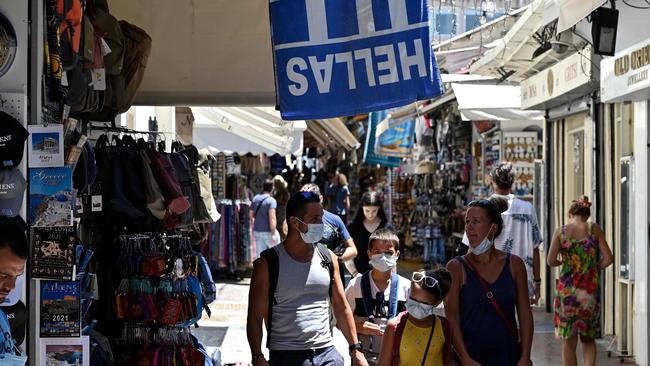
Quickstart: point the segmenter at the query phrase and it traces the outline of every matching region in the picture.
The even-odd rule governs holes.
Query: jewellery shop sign
[[[646,40],[636,45],[619,52],[613,57],[606,58],[601,61],[601,101],[606,102],[637,101],[650,99],[650,80],[648,74],[650,70],[650,40]]]
[[[288,120],[318,119],[353,115],[407,105],[417,100],[429,99],[442,94],[440,75],[430,44],[427,0],[270,0],[271,34],[273,46],[276,83],[276,95],[282,118]]]

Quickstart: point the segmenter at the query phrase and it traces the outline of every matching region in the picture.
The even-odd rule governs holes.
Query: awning
[[[139,105],[233,106],[275,106],[275,91],[269,20],[268,0],[247,0],[243,1],[223,0],[198,1],[146,0],[110,0],[110,12],[119,20],[123,19],[145,30],[153,38],[152,51],[147,64],[146,71],[135,101]]]
[[[504,37],[497,41],[498,45],[488,51],[475,63],[470,68],[470,72],[483,75],[489,75],[510,80],[520,81],[545,68],[549,61],[545,58],[553,51],[549,51],[533,59],[533,54],[540,45],[532,36],[543,26],[544,0],[536,0],[527,6],[525,11]]]
[[[557,32],[559,33],[572,27],[590,14],[596,9],[603,5],[608,0],[557,0],[559,8],[559,15],[557,27]]]
[[[313,120],[307,121],[307,132],[322,146],[329,146],[334,145],[335,147],[342,148],[348,151],[358,148],[361,144],[347,128],[341,119],[333,118],[333,119]]]
[[[302,152],[303,133],[307,127],[304,121],[284,121],[279,118],[279,114],[270,108],[263,108],[245,107],[241,108],[233,107],[220,108],[212,107],[191,107],[195,119],[194,130],[194,145],[200,148],[208,148],[213,151],[235,152],[243,154],[248,152],[256,154],[263,153],[271,155],[277,153],[281,155],[295,154],[299,156]]]
[[[539,111],[527,111],[521,110],[521,94],[519,86],[501,85],[470,84],[452,83],[452,88],[457,100],[462,119],[467,121],[484,120],[497,120],[501,121],[514,120],[544,120],[543,112]]]

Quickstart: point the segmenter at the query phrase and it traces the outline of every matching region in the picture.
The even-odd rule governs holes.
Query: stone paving
[[[204,313],[204,317],[199,323],[200,327],[193,331],[206,347],[210,354],[219,348],[221,355],[222,364],[242,362],[242,365],[247,365],[251,357],[246,336],[246,320],[249,284],[249,278],[238,282],[224,283],[218,283],[217,300],[209,306],[213,315],[209,318]],[[553,366],[562,364],[560,341],[556,340],[553,333],[552,314],[546,313],[540,308],[535,308],[534,312],[535,324],[532,358],[535,366]],[[616,358],[608,358],[607,354],[608,340],[598,340],[598,365],[620,365],[621,361]],[[347,342],[339,331],[335,330],[335,344],[343,355],[347,355]],[[629,359],[626,364],[635,365]],[[346,365],[351,364],[348,358]],[[583,362],[579,360],[579,366]]]

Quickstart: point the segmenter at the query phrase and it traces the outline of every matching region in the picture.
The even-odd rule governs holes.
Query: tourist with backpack
[[[382,345],[378,366],[435,366],[452,365],[451,350],[453,337],[450,325],[446,318],[439,316],[435,314],[436,308],[445,298],[451,285],[451,274],[445,269],[440,267],[433,270],[413,272],[409,297],[405,304],[406,310],[388,322]]]
[[[411,284],[409,280],[399,275],[394,271],[399,255],[399,238],[391,229],[378,229],[370,235],[369,241],[368,256],[373,269],[366,271],[363,275],[353,278],[346,290],[346,297],[354,315],[358,337],[363,346],[365,355],[370,365],[376,365],[381,351],[381,343],[388,320],[393,318],[403,311],[410,290]]]
[[[265,250],[255,262],[250,286],[247,325],[247,336],[252,355],[252,365],[257,366],[323,365],[344,366],[344,359],[334,348],[330,315],[336,316],[337,325],[347,340],[353,366],[363,366],[367,364],[357,337],[353,315],[346,300],[340,277],[334,274],[339,272],[339,265],[334,254],[321,244],[317,244],[323,236],[323,209],[320,196],[312,192],[300,192],[293,195],[287,203],[287,215],[288,231],[287,238],[282,244]],[[268,361],[262,352],[263,322],[267,325],[267,346],[270,356]]]

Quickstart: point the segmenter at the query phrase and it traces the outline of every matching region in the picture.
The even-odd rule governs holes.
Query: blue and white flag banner
[[[273,45],[277,96],[282,118],[288,120],[320,119],[360,114],[402,106],[418,100],[430,99],[443,93],[438,67],[430,45],[428,0],[270,0],[271,32]]]
[[[401,158],[406,158],[413,157],[413,151],[415,139],[415,132],[416,120],[413,113],[400,113],[396,111],[391,111],[392,112],[378,124],[375,133],[375,153],[379,155]]]
[[[369,165],[373,165],[377,164],[386,167],[394,168],[399,166],[401,162],[400,158],[384,156],[376,154],[375,151],[376,144],[375,137],[378,124],[385,119],[388,114],[387,111],[379,111],[377,112],[370,112],[368,120],[368,128],[364,150],[363,162]]]

